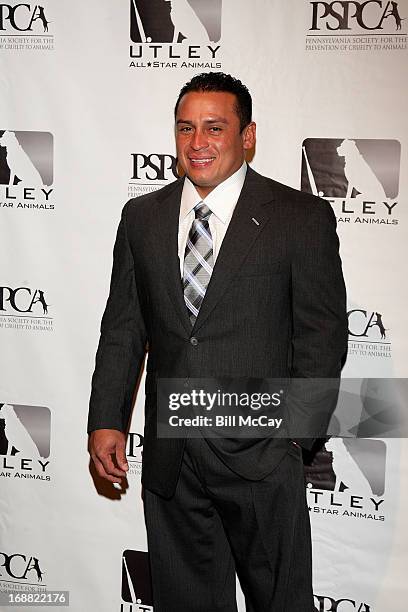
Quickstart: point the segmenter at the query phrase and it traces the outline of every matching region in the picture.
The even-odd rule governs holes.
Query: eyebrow
[[[220,117],[213,117],[215,118],[211,118],[204,120],[204,124],[221,123],[228,124],[228,120],[226,118]],[[194,125],[193,121],[189,120],[179,119],[176,122],[177,126],[179,124],[183,124]]]

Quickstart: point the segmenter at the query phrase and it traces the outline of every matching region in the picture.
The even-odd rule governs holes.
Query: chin
[[[199,173],[193,170],[186,173],[187,175],[194,184],[201,186],[208,186],[208,184],[212,182],[206,177]]]

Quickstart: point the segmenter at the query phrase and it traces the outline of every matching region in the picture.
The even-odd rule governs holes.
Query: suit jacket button
[[[191,345],[193,346],[197,346],[198,344],[198,339],[195,337],[191,337],[190,340]]]

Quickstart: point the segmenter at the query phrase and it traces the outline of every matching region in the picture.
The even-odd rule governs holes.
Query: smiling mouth
[[[204,166],[210,164],[215,158],[213,157],[209,157],[211,158],[189,158],[190,164],[194,166]]]

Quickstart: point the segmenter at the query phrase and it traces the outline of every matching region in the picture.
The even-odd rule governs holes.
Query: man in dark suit
[[[310,612],[314,609],[311,582],[311,541],[300,443],[310,449],[313,437],[296,442],[289,438],[239,439],[165,439],[157,436],[157,378],[184,378],[188,388],[190,378],[235,377],[308,379],[339,378],[347,337],[345,294],[333,211],[328,203],[259,175],[245,164],[245,153],[256,145],[250,93],[240,81],[219,72],[198,75],[182,88],[175,108],[177,156],[186,176],[160,190],[128,202],[124,207],[115,245],[110,293],[103,319],[93,381],[89,415],[90,453],[100,476],[117,483],[126,475],[125,439],[136,381],[148,346],[145,415],[145,437],[142,478],[155,612],[236,611],[235,570],[239,577],[249,612]],[[301,397],[289,392],[287,409],[290,419],[314,420],[313,402],[302,404]]]

